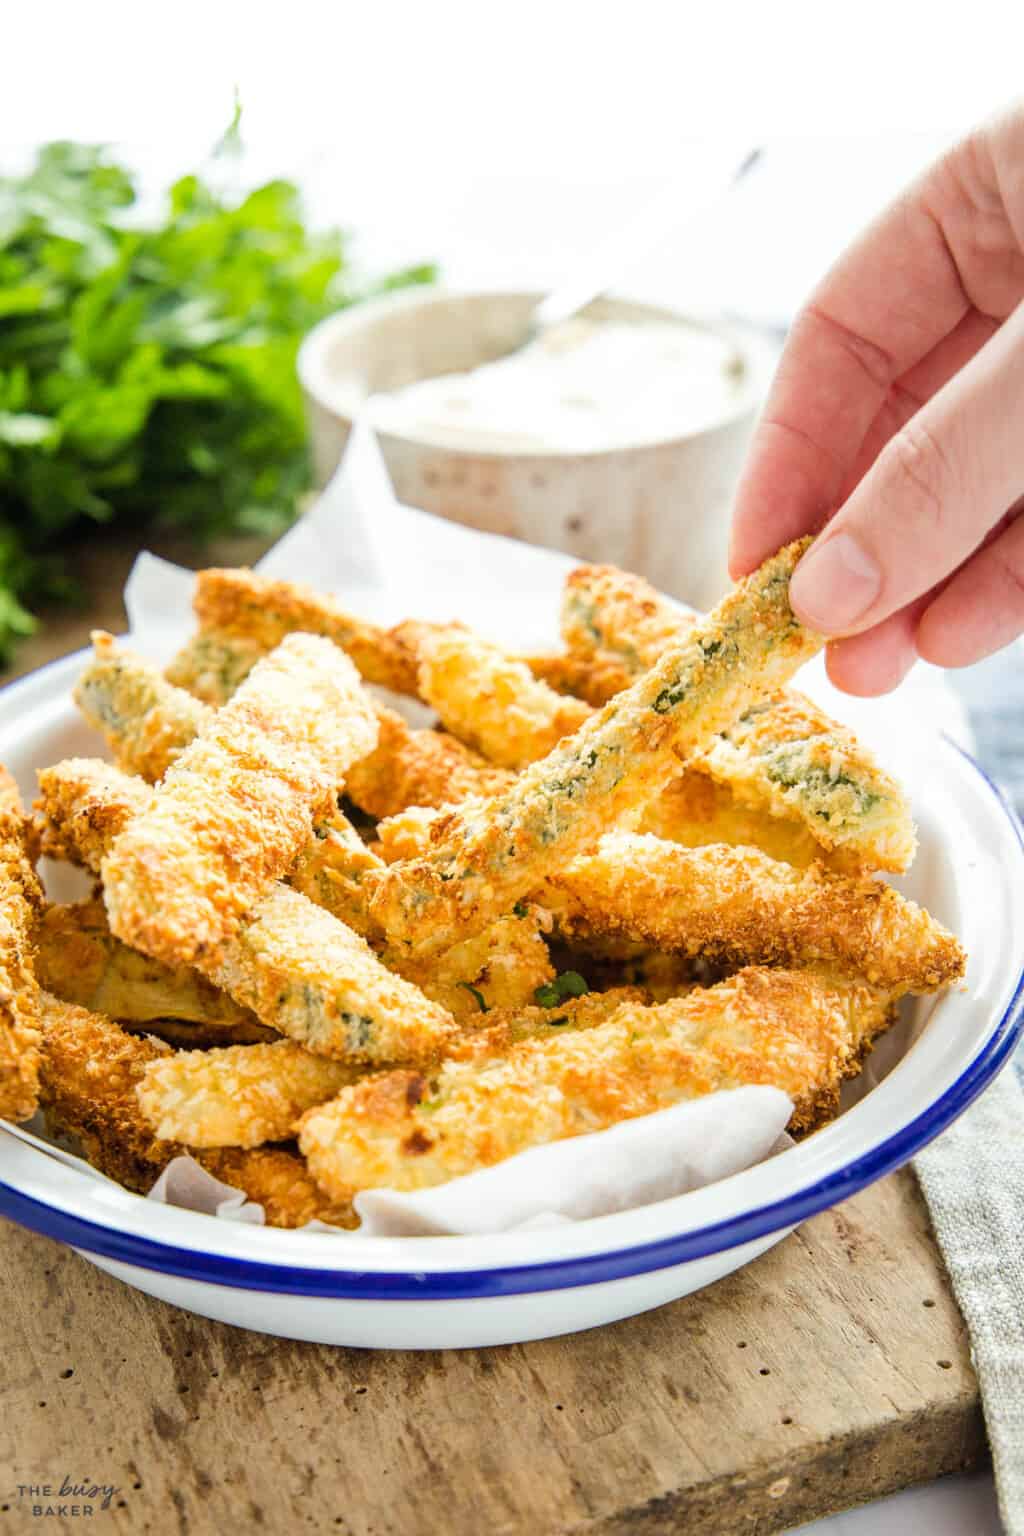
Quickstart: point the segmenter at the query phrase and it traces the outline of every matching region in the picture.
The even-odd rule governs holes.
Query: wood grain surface
[[[912,1172],[903,1170],[808,1223],[762,1259],[695,1296],[614,1326],[563,1339],[500,1349],[424,1354],[333,1349],[264,1337],[191,1316],[129,1289],[49,1240],[0,1221],[0,1530],[38,1530],[35,1508],[69,1506],[44,1528],[80,1530],[62,1483],[117,1487],[110,1499],[78,1497],[111,1532],[188,1533],[334,1531],[350,1536],[546,1536],[550,1533],[761,1536],[919,1481],[972,1466],[986,1454],[979,1396],[964,1331]],[[121,628],[120,592],[132,550],[96,540],[77,563],[91,599],[85,608],[53,619],[18,655],[18,673],[84,643],[93,624]],[[222,562],[255,559],[259,546],[234,544],[213,553]],[[163,551],[188,564],[204,563],[201,552],[166,544]]]

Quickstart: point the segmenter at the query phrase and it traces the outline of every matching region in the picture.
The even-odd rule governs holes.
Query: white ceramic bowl
[[[918,1007],[915,1042],[880,1084],[824,1130],[779,1156],[714,1186],[640,1209],[548,1230],[483,1237],[398,1239],[284,1231],[237,1225],[156,1204],[66,1166],[0,1132],[0,1213],[71,1245],[94,1263],[142,1290],[195,1312],[278,1335],[354,1346],[433,1348],[509,1343],[596,1326],[673,1300],[732,1271],[784,1237],[797,1223],[901,1165],[959,1115],[1007,1061],[1024,1025],[1024,843],[1011,811],[979,768],[950,742],[933,735],[890,753],[890,764],[913,789],[922,847],[911,875],[898,884],[961,935],[970,956],[967,988]],[[29,676],[0,694],[0,753],[31,796],[36,765],[95,749],[95,740],[76,716],[69,693],[85,656],[79,653]]]
[[[582,560],[610,562],[647,577],[663,590],[701,608],[711,608],[729,584],[726,563],[730,503],[753,425],[776,359],[775,345],[745,328],[718,326],[744,360],[744,372],[732,406],[710,424],[669,438],[593,452],[471,451],[419,436],[382,431],[380,443],[400,501],[478,528],[564,551]],[[325,484],[339,462],[351,426],[371,394],[443,374],[463,371],[510,352],[522,339],[539,293],[454,293],[427,288],[391,295],[330,317],[312,331],[300,351],[298,369],[306,400],[318,483]],[[592,304],[585,313],[593,319],[676,322],[707,330],[708,325],[664,309],[609,298]]]

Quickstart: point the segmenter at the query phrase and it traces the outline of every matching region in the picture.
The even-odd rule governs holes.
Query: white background
[[[719,214],[682,226],[659,254],[626,276],[623,287],[698,311],[721,309],[782,322],[849,237],[943,146],[1022,91],[1024,6],[986,3],[716,4],[698,7],[674,0],[429,3],[248,3],[184,0],[164,6],[70,3],[5,6],[0,49],[0,170],[18,165],[32,143],[55,137],[108,140],[125,147],[153,186],[200,163],[230,117],[234,88],[243,100],[248,174],[293,176],[303,184],[316,219],[359,229],[357,253],[365,264],[439,257],[451,282],[542,286],[570,273],[599,240],[668,183],[678,185],[681,210],[715,186],[749,145],[766,145],[765,163]],[[999,1532],[989,1479],[980,1478],[905,1495],[813,1527],[832,1536]]]

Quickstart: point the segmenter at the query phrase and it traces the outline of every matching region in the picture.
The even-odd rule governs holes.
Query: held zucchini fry
[[[863,984],[843,983],[807,972],[750,968],[716,985],[650,1008],[626,1002],[605,1021],[588,1028],[548,1027],[515,1044],[489,1042],[486,1031],[464,1040],[462,1060],[445,1062],[429,1076],[402,1071],[378,1075],[343,1090],[335,1100],[308,1112],[300,1123],[299,1144],[319,1185],[338,1199],[367,1188],[423,1189],[491,1165],[530,1147],[595,1130],[707,1093],[753,1083],[777,1086],[794,1099],[793,1129],[809,1129],[834,1110],[842,1077],[855,1070],[863,1050],[892,1020],[889,998]]]
[[[482,928],[539,884],[550,870],[564,864],[624,812],[658,794],[678,770],[678,760],[706,747],[711,737],[766,692],[777,690],[824,642],[798,624],[788,603],[788,579],[808,540],[788,546],[737,586],[709,616],[663,654],[660,662],[544,758],[526,768],[506,793],[479,807],[453,811],[434,826],[438,836],[428,855],[370,875],[371,910],[392,942],[425,951],[448,947]]]
[[[76,903],[49,905],[42,913],[32,935],[36,948],[36,970],[41,985],[55,997],[106,1015],[123,1024],[136,1026],[165,1020],[204,1026],[203,1031],[193,1030],[191,1036],[223,1044],[248,1043],[275,1038],[248,1009],[244,1009],[189,966],[169,967],[127,946],[110,933],[102,900],[95,898]]]
[[[346,653],[366,682],[383,685],[399,693],[416,694],[416,657],[398,637],[377,625],[347,613],[334,600],[302,584],[270,579],[246,569],[208,569],[197,574],[193,605],[200,629],[196,651],[187,647],[167,671],[169,680],[215,702],[224,702],[224,692],[206,693],[195,685],[203,678],[216,679],[202,653],[203,632],[240,639],[264,655],[277,647],[286,636],[297,631],[324,636]],[[235,674],[234,685],[242,680]]]
[[[916,852],[916,833],[904,792],[848,730],[803,696],[794,692],[757,702],[690,759],[688,771],[696,767],[730,789],[738,801],[770,815],[802,822],[818,844],[833,853],[841,867],[905,871]],[[655,663],[665,647],[693,623],[643,580],[607,566],[583,566],[569,574],[564,594],[562,628],[571,653],[586,659],[610,654],[636,675]]]
[[[617,832],[604,835],[595,851],[577,858],[567,869],[550,875],[548,884],[568,894],[569,907],[558,915],[561,928],[573,942],[582,943],[586,934],[619,936],[716,964],[824,966],[838,973],[859,977],[895,996],[935,991],[963,977],[965,957],[959,942],[929,914],[880,880],[835,874],[814,866],[801,871],[752,849],[720,845],[688,850],[652,837]]]
[[[289,1139],[302,1112],[335,1096],[341,1088],[358,1080],[362,1073],[352,1066],[317,1056],[290,1041],[282,1040],[269,1044],[243,1045],[155,1057],[144,1069],[136,1092],[142,1115],[159,1139],[179,1141],[195,1149],[227,1146],[248,1147]]]
[[[297,891],[275,884],[241,923],[238,934],[216,954],[197,955],[195,968],[265,1024],[324,1055],[369,1062],[429,1060],[442,1052],[455,1026],[450,1014],[413,985],[386,969],[359,936]],[[44,817],[44,847],[96,871],[102,867],[108,846],[140,802],[144,807],[156,792],[107,764],[78,759],[39,772],[41,796],[37,804]]]
[[[118,836],[100,867],[108,916],[114,935],[168,964],[187,963],[227,942],[270,883],[286,872],[310,836],[314,823],[334,808],[338,784],[350,763],[373,749],[377,725],[352,665],[326,640],[297,633],[259,664],[228,705],[218,712],[178,758],[146,804]]]
[[[561,696],[534,678],[527,666],[467,630],[456,626],[425,629],[419,640],[419,689],[424,700],[433,706],[447,730],[497,765],[516,771],[550,751],[564,737],[575,731],[592,713],[581,700]]]
[[[141,1112],[135,1092],[150,1063],[172,1058],[168,1048],[152,1038],[132,1036],[106,1017],[44,995],[41,1097],[47,1121],[53,1131],[76,1138],[88,1160],[100,1171],[138,1193],[147,1193],[170,1160],[188,1150],[185,1146],[157,1138]],[[283,1147],[264,1147],[253,1149],[196,1150],[194,1156],[211,1175],[244,1191],[248,1199],[263,1205],[268,1225],[294,1228],[316,1219],[348,1228],[356,1224],[349,1203],[332,1201],[313,1181],[302,1158]]]
[[[190,694],[166,681],[156,667],[121,647],[110,633],[93,631],[94,657],[80,677],[73,697],[86,720],[102,732],[120,768],[156,783],[198,733],[209,725],[214,711]]]
[[[16,1121],[30,1119],[37,1106],[40,1043],[39,992],[33,965],[31,931],[43,898],[29,852],[31,839],[14,778],[0,766],[0,1117]]]

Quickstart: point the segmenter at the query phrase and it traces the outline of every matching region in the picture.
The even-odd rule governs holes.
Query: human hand
[[[861,236],[819,285],[793,326],[749,454],[736,501],[729,562],[734,578],[747,573],[782,544],[824,528],[790,582],[793,608],[805,623],[831,636],[827,666],[833,682],[853,694],[879,694],[897,686],[918,656],[943,666],[964,666],[993,652],[1024,631],[1024,518],[1015,515],[1024,509],[1024,104],[974,133],[940,160]]]

